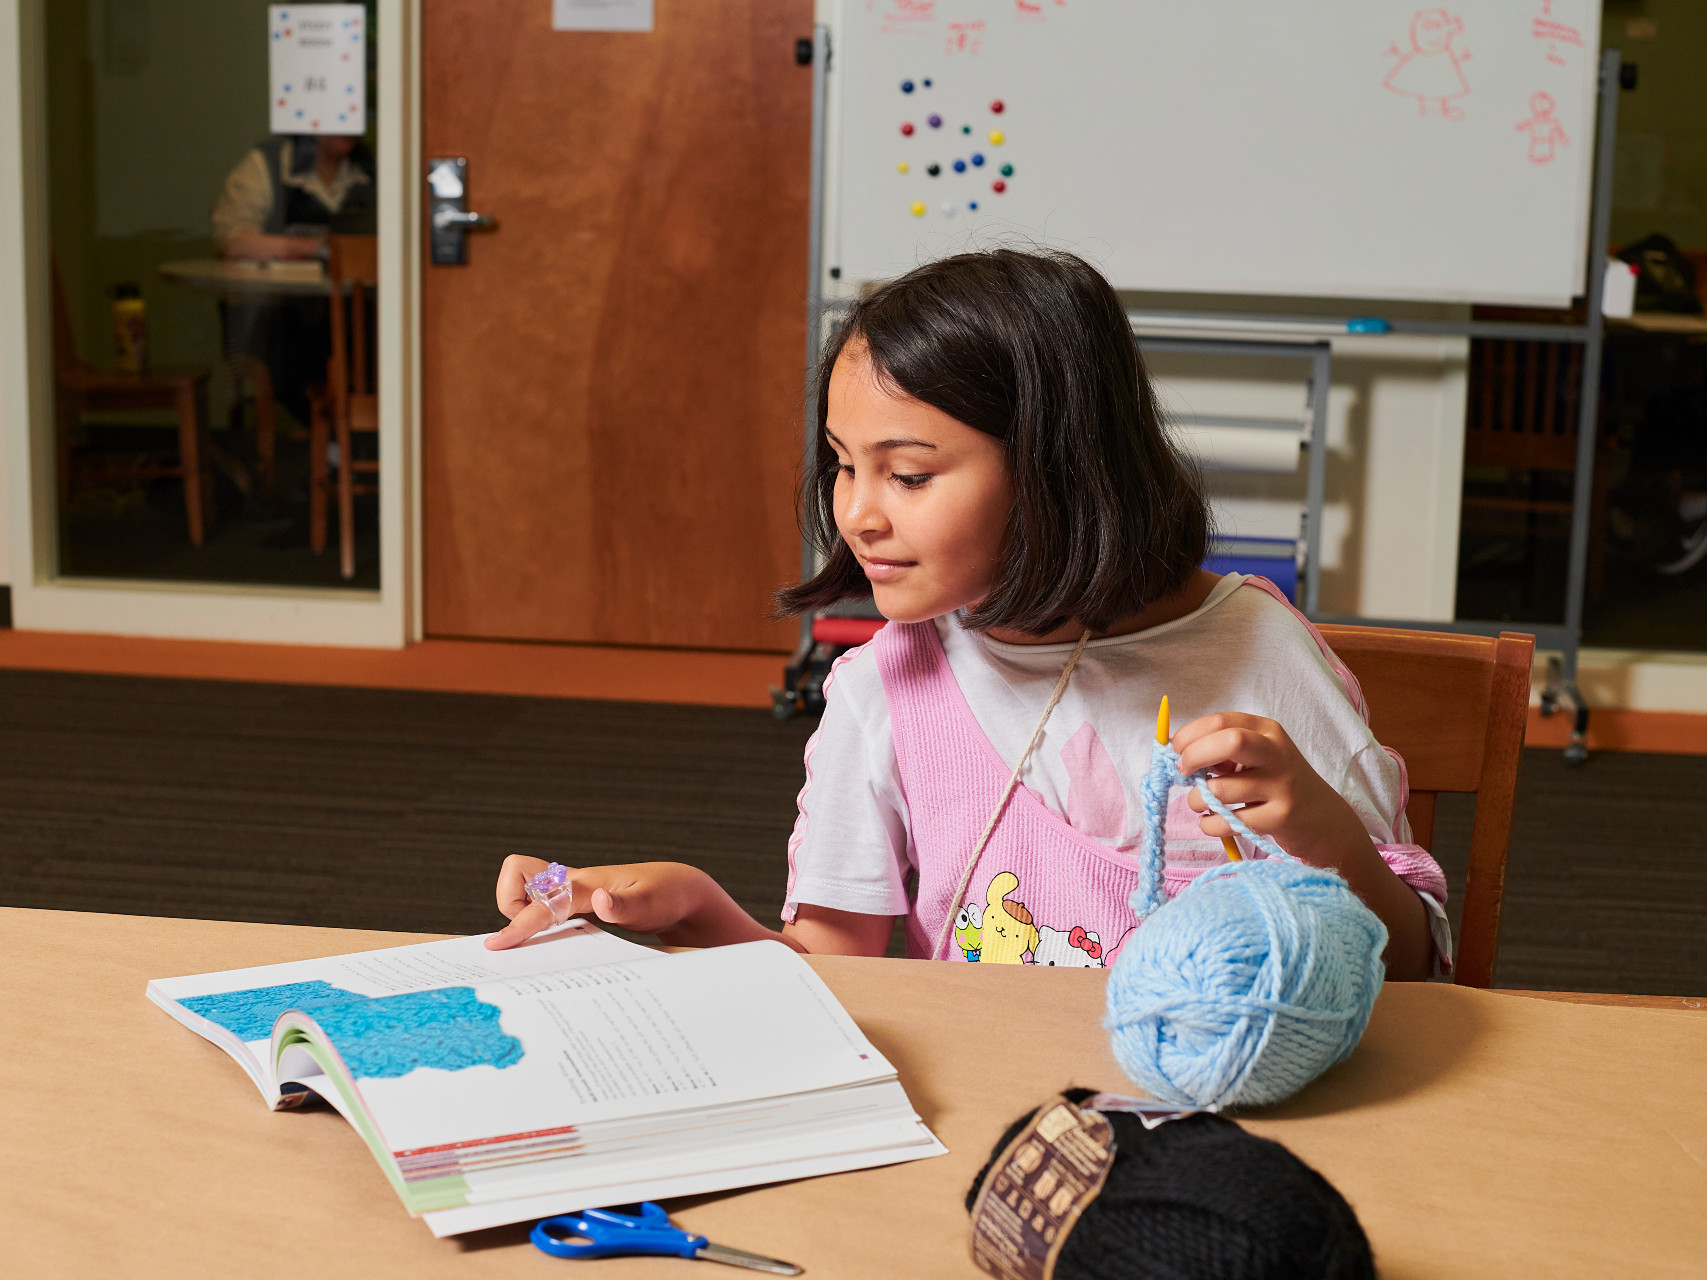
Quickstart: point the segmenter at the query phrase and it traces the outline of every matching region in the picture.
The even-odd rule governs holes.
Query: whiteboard
[[[1001,243],[1046,244],[1082,253],[1121,289],[1563,305],[1583,292],[1599,49],[1600,0],[1462,0],[1442,8],[1378,0],[839,0],[831,57],[829,264],[853,282],[887,279],[938,255]]]

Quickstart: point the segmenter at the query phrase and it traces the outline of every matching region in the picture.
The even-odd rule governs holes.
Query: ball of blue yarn
[[[1172,1105],[1214,1107],[1274,1103],[1291,1095],[1352,1052],[1366,1026],[1383,980],[1387,929],[1336,873],[1282,857],[1225,864],[1202,874],[1173,900],[1154,912],[1125,944],[1109,977],[1106,1022],[1118,1064],[1148,1095]]]

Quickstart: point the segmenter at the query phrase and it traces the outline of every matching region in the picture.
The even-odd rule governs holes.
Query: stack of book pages
[[[714,1191],[940,1155],[945,1151],[915,1113],[894,1072],[807,964],[781,943],[762,942],[665,955],[572,921],[509,951],[487,951],[480,936],[148,983],[147,995],[178,1021],[223,1049],[246,1071],[274,1110],[323,1099],[355,1126],[407,1208],[441,1236],[587,1208]]]

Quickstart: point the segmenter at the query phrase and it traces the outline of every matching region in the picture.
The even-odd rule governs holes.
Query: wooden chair
[[[1457,984],[1490,988],[1494,978],[1514,798],[1527,720],[1534,638],[1508,631],[1495,638],[1372,627],[1323,625],[1322,636],[1359,680],[1370,710],[1371,726],[1379,742],[1398,751],[1406,761],[1411,792],[1407,812],[1416,844],[1432,847],[1437,795],[1442,792],[1473,792],[1477,799],[1454,971]]]
[[[335,483],[340,531],[340,570],[345,580],[354,577],[353,496],[377,492],[377,484],[357,484],[356,475],[377,475],[379,461],[355,458],[352,449],[353,433],[378,433],[378,401],[369,367],[368,307],[371,293],[377,286],[377,237],[332,235],[328,239],[332,350],[325,389],[312,398],[310,432],[311,471],[310,541],[316,554],[326,547],[327,496]],[[335,481],[329,475],[327,448],[329,431],[335,434],[338,462]]]
[[[1503,468],[1513,476],[1505,494],[1465,494],[1462,499],[1464,511],[1480,511],[1521,517],[1526,537],[1568,538],[1572,503],[1564,497],[1542,497],[1533,492],[1540,473],[1575,474],[1583,349],[1579,344],[1529,340],[1477,339],[1471,343],[1470,377],[1466,408],[1465,465]],[[1600,596],[1604,578],[1603,525],[1611,472],[1608,455],[1614,443],[1603,431],[1596,442],[1596,461],[1590,507],[1588,589],[1591,599]],[[1478,307],[1477,317],[1535,320],[1533,313]]]
[[[201,547],[212,505],[211,472],[204,467],[208,453],[204,413],[208,370],[201,368],[153,369],[139,375],[103,370],[82,362],[78,354],[63,282],[56,261],[52,264],[52,311],[55,394],[55,424],[58,490],[62,511],[70,496],[72,481],[72,447],[84,412],[170,409],[176,412],[179,450],[178,464],[107,470],[91,468],[79,473],[85,479],[177,477],[183,479],[189,541]]]

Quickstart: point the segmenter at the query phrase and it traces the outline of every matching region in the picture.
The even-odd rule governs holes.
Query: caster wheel
[[[1581,766],[1587,761],[1589,752],[1583,743],[1572,743],[1565,748],[1564,755],[1567,764],[1573,767]]]
[[[796,711],[796,700],[794,695],[787,690],[772,689],[772,714],[774,719],[780,722],[786,722],[792,719]]]
[[[1556,714],[1558,707],[1558,701],[1556,696],[1548,693],[1543,693],[1540,698],[1539,703],[1540,714],[1545,718]]]

